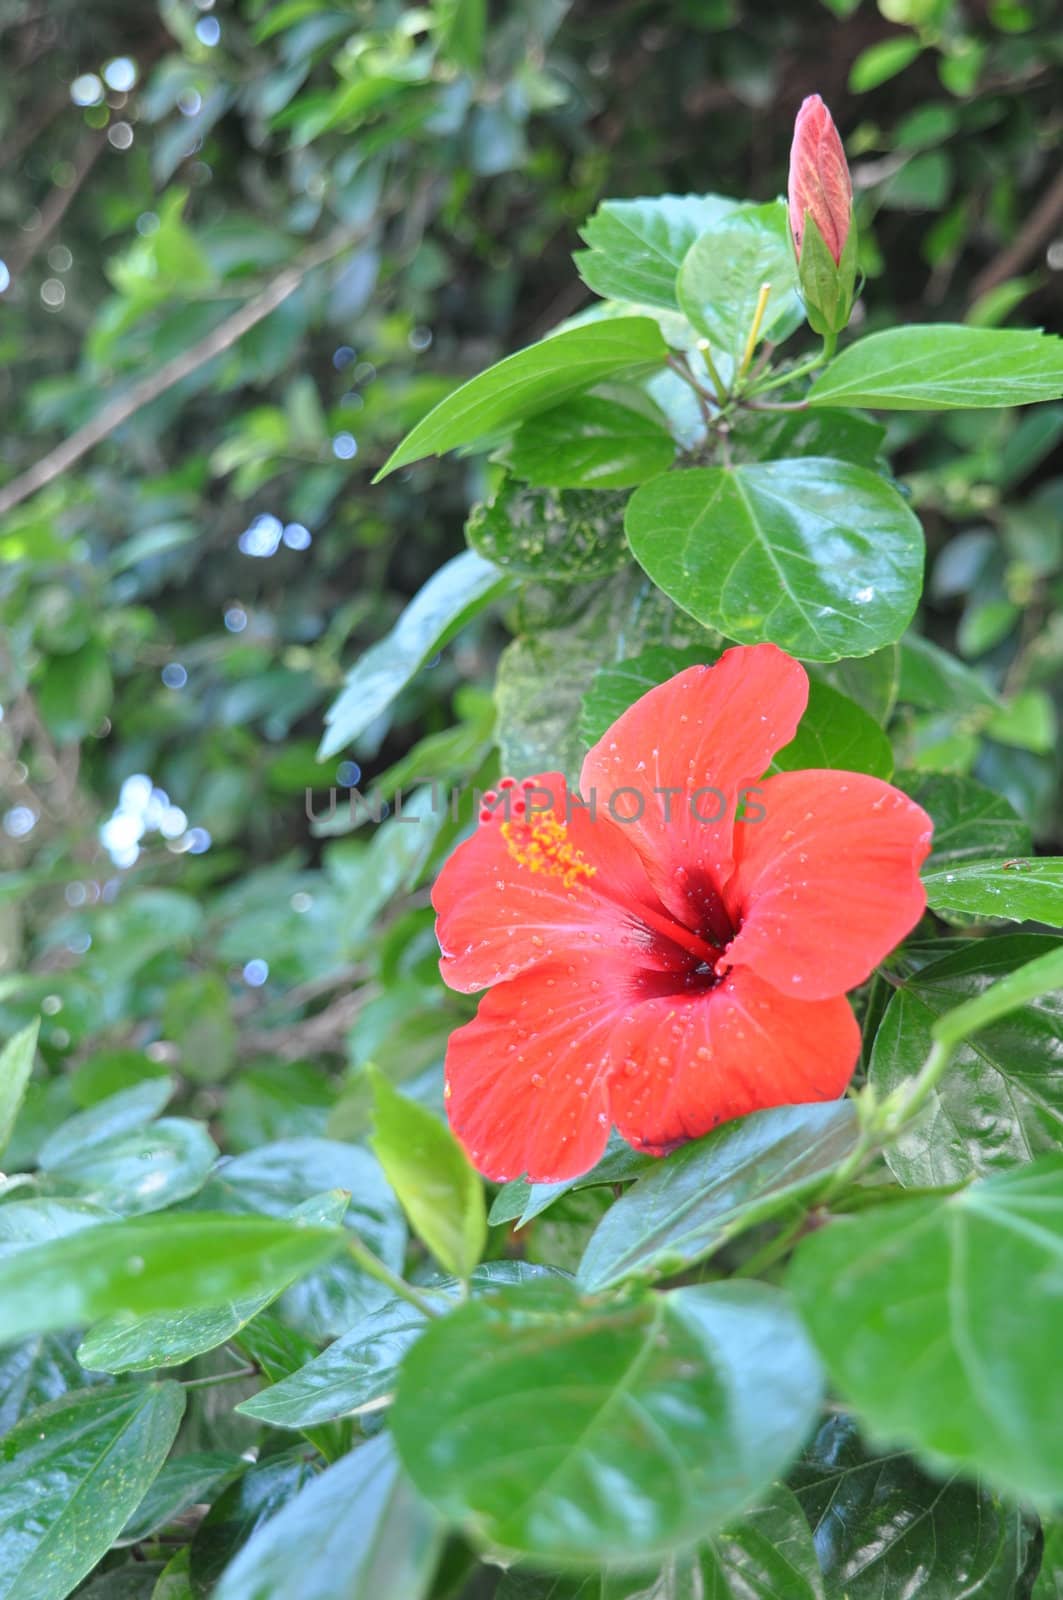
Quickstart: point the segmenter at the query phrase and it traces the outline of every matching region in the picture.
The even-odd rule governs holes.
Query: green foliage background
[[[348,788],[391,802],[421,776],[470,785],[528,766],[531,753],[577,734],[556,684],[594,669],[596,647],[615,626],[595,495],[562,586],[527,585],[424,662],[415,650],[394,703],[347,705],[318,760],[323,723],[353,662],[384,637],[410,597],[464,544],[464,519],[493,481],[483,458],[419,462],[371,486],[397,440],[457,382],[541,336],[592,298],[570,265],[580,226],[603,198],[710,191],[769,200],[783,189],[792,116],[804,93],[822,92],[845,135],[856,186],[867,328],[950,319],[987,327],[1058,325],[1060,294],[1059,75],[1063,38],[1050,0],[775,0],[447,1],[419,8],[381,0],[120,4],[0,0],[0,674],[0,1041],[42,1018],[34,1070],[6,1152],[2,1215],[32,1194],[67,1208],[41,1227],[50,1239],[106,1212],[133,1214],[192,1286],[202,1247],[150,1233],[161,1208],[230,1213],[271,1229],[273,1312],[233,1268],[231,1316],[183,1344],[182,1380],[224,1377],[237,1359],[280,1379],[384,1301],[355,1262],[328,1266],[326,1190],[352,1193],[346,1224],[396,1273],[407,1253],[404,1218],[363,1144],[374,1119],[368,1065],[438,1112],[442,1047],[470,1006],[440,986],[426,888],[464,818],[410,828],[349,812]],[[1063,481],[1052,458],[1063,427],[1061,407],[891,417],[885,448],[929,538],[929,577],[918,628],[970,671],[914,661],[892,737],[896,764],[944,785],[969,775],[1008,802],[994,818],[1003,853],[1063,852],[1057,724],[1063,648]],[[65,1331],[0,1350],[0,1411],[14,1476],[0,1490],[0,1568],[7,1566],[2,1497],[25,1469],[34,1406],[58,1404],[63,1427],[115,1441],[112,1479],[84,1515],[114,1523],[97,1552],[0,1590],[24,1600],[76,1591],[99,1600],[208,1593],[253,1531],[349,1445],[355,1424],[332,1413],[286,1433],[282,1397],[232,1410],[257,1384],[186,1389],[183,1422],[173,1377],[103,1379]],[[869,1488],[873,1448],[840,1416],[825,1422],[790,1487],[760,1515],[776,1552],[830,1492],[852,1504],[851,1549],[829,1546],[828,1595],[893,1594],[923,1560],[936,1594],[1029,1595],[1044,1537],[1030,1515],[958,1480],[934,1493],[908,1458],[890,1457]],[[386,1460],[374,1476],[403,1534],[405,1595],[489,1594],[496,1579],[455,1539],[438,1562],[438,1532]],[[530,1260],[573,1266],[601,1212],[595,1188],[568,1196],[531,1232]],[[817,1595],[815,1573],[776,1590],[738,1586],[760,1547],[748,1526],[702,1560],[721,1594]],[[230,1574],[219,1596],[382,1594],[372,1570],[314,1590],[298,1565],[267,1588]],[[22,477],[130,393],[129,414],[39,480]],[[502,549],[486,517],[475,548],[519,573],[535,552]],[[289,1531],[283,1550],[342,1513],[355,1484]],[[296,1255],[323,1264],[299,1284],[285,1217],[311,1203]],[[178,1441],[149,1508],[136,1488],[144,1461],[164,1458]],[[103,1321],[89,1335],[119,1373],[123,1329]],[[508,1574],[498,1599],[572,1592]],[[129,1369],[166,1369],[163,1331]],[[887,1549],[883,1503],[906,1532]],[[509,635],[551,629],[509,651],[493,688]],[[666,642],[649,631],[624,654]]]

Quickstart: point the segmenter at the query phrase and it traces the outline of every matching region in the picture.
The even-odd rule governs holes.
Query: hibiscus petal
[[[609,1133],[606,1047],[622,1002],[619,981],[608,981],[587,958],[569,964],[544,966],[491,990],[481,999],[477,1017],[451,1035],[446,1056],[446,1105],[451,1128],[478,1170],[497,1183],[526,1174],[532,1181],[553,1182],[585,1173],[601,1158]]]
[[[793,1000],[742,968],[710,991],[646,1000],[629,1009],[609,1043],[615,1069],[610,1084],[610,1113],[620,1135],[637,1148],[661,1155],[683,1141],[703,1135],[721,1122],[767,1107],[838,1098],[848,1084],[860,1052],[860,1030],[845,998],[811,1002]]]
[[[595,801],[598,814],[631,817],[620,825],[644,859],[651,879],[666,907],[689,926],[712,926],[711,900],[732,871],[734,818],[741,790],[756,784],[776,752],[792,739],[809,696],[807,675],[799,663],[772,644],[728,649],[712,667],[691,667],[641,697],[587,754],[579,782],[584,799]]]
[[[562,774],[544,773],[508,793],[525,795],[531,810],[527,828],[506,829],[503,795],[490,821],[483,821],[444,865],[433,892],[443,977],[450,987],[467,993],[511,978],[530,967],[591,947],[624,952],[639,965],[659,968],[675,961],[677,952],[663,954],[637,915],[639,904],[657,904],[640,858],[622,830],[604,819],[593,821],[577,797],[569,797]],[[553,861],[533,852],[537,830],[556,854]]]
[[[766,813],[761,821],[741,823],[736,830],[736,869],[725,896],[739,932],[726,953],[732,964],[747,966],[778,988],[808,1000],[822,1000],[857,986],[921,918],[926,902],[918,871],[930,848],[932,822],[925,812],[898,789],[871,776],[844,772],[812,770],[777,774],[764,782],[759,797]]]

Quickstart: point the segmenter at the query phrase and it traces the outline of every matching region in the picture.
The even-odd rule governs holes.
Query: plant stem
[[[187,1390],[208,1388],[235,1381],[242,1380],[259,1375],[260,1369],[255,1365],[249,1365],[231,1371],[190,1380],[182,1380],[181,1386]]]
[[[394,1294],[416,1308],[426,1316],[434,1318],[439,1314],[437,1308],[419,1291],[390,1269],[353,1233],[348,1233],[347,1249],[357,1264],[368,1274],[391,1289]]]
[[[784,386],[811,373],[831,359],[837,340],[836,336],[824,337],[821,350],[814,356],[795,367],[774,377],[756,383],[750,391],[750,395],[759,395]]]
[[[760,287],[757,303],[738,371],[739,378],[745,375],[753,358],[771,290],[771,283],[763,283]]]
[[[711,351],[709,339],[703,339],[698,342],[697,348],[703,359],[715,392],[717,403],[721,408],[727,403],[727,389],[715,364]]]

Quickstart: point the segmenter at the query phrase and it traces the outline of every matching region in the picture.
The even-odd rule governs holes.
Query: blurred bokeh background
[[[357,1069],[369,1056],[410,1081],[435,1066],[462,1004],[440,990],[424,881],[454,830],[445,817],[435,829],[311,822],[329,811],[329,789],[393,795],[414,772],[462,782],[492,775],[493,669],[507,632],[484,619],[427,667],[356,746],[318,764],[322,719],[350,664],[462,540],[464,515],[483,487],[483,462],[425,462],[373,489],[370,479],[401,432],[455,382],[543,333],[590,299],[570,264],[580,225],[601,198],[696,190],[767,199],[783,189],[792,117],[805,93],[821,92],[844,133],[858,195],[866,326],[941,319],[990,325],[1058,325],[1063,270],[1062,19],[1052,0],[453,0],[418,7],[393,0],[0,0],[0,1038],[43,1010],[43,1062],[10,1159],[15,1167],[63,1116],[151,1073],[179,1067],[191,1102],[233,1151],[285,1134],[361,1132],[366,1112]],[[906,708],[901,731],[908,765],[973,774],[1008,798],[1057,851],[1062,845],[1054,699],[1063,663],[1063,481],[1053,460],[1063,407],[892,419],[888,444],[929,535],[930,581],[920,625],[1009,698],[1008,713],[972,712],[964,695]],[[584,593],[539,596],[544,615],[562,623],[586,611]]]

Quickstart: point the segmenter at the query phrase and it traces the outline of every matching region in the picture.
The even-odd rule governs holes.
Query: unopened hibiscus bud
[[[790,227],[798,263],[798,273],[809,322],[817,333],[833,337],[847,325],[851,311],[856,280],[856,232],[853,222],[852,185],[842,143],[828,108],[817,94],[804,99],[797,116],[791,152],[788,190]]]

